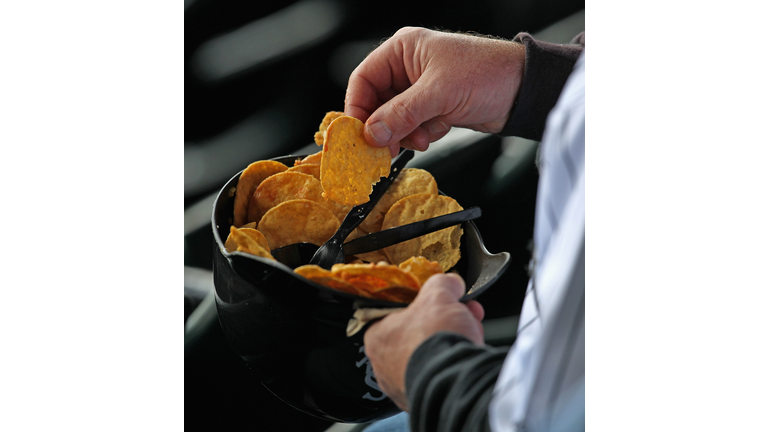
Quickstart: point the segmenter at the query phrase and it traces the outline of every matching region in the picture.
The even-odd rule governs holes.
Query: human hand
[[[465,294],[465,284],[460,276],[453,274],[439,274],[431,277],[425,282],[415,300],[404,310],[389,314],[382,320],[371,325],[364,335],[366,354],[371,363],[379,387],[403,410],[409,410],[405,390],[405,375],[408,362],[412,354],[421,343],[436,333],[443,331],[458,333],[464,336],[477,345],[484,345],[484,332],[481,324],[484,314],[482,306],[477,301],[471,301],[465,304],[458,301]]]
[[[523,45],[509,41],[405,27],[375,50],[354,70],[349,79],[345,102],[345,115],[355,117],[365,122],[364,134],[367,142],[374,147],[388,146],[393,157],[398,153],[400,147],[423,151],[433,142],[447,134],[453,125],[483,132],[499,133],[508,119],[522,79],[525,60],[525,49]]]

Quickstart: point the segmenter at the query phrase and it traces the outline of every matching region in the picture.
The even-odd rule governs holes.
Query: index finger
[[[385,42],[366,57],[351,74],[349,79],[345,97],[345,115],[357,118],[364,122],[382,103],[387,101],[410,86],[411,84],[406,72],[403,60],[403,53],[399,51],[391,39]]]

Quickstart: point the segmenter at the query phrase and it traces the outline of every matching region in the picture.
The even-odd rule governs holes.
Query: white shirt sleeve
[[[531,428],[539,419],[532,416],[535,411],[540,418],[541,404],[534,407],[531,402],[542,389],[544,381],[551,393],[551,380],[542,379],[558,373],[549,371],[554,368],[568,370],[568,374],[583,377],[583,312],[585,213],[585,50],[577,62],[556,105],[549,115],[541,146],[540,178],[534,228],[534,269],[523,304],[517,338],[506,359],[496,384],[489,412],[490,426],[495,431],[516,431]],[[567,356],[557,365],[545,358],[554,343],[567,342],[564,333],[570,336],[569,350],[577,355]],[[581,330],[566,328],[581,325]],[[561,319],[565,315],[570,316],[568,320]]]

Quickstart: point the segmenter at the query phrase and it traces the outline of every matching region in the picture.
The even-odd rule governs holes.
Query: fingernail
[[[379,121],[368,126],[368,130],[369,132],[376,142],[383,146],[388,144],[392,136],[392,132],[390,128],[383,121]]]
[[[445,132],[449,130],[450,128],[447,124],[441,121],[437,121],[433,123],[432,124],[430,128],[432,133],[435,134],[440,134]]]

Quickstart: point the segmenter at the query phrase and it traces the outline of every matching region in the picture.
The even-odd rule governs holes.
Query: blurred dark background
[[[405,25],[457,31],[472,31],[511,39],[522,30],[549,42],[565,43],[584,28],[584,0],[556,0],[392,1],[382,3],[330,0],[275,1],[271,2],[185,0],[185,142],[184,153],[185,175],[184,257],[185,269],[185,427],[189,430],[325,430],[333,424],[312,418],[281,403],[250,377],[243,364],[226,345],[216,319],[212,298],[212,238],[210,219],[213,197],[227,180],[254,161],[283,155],[316,152],[313,135],[326,111],[343,110],[346,81],[351,71],[381,41]],[[489,344],[504,345],[511,344],[527,280],[528,245],[532,237],[534,206],[538,176],[534,161],[538,143],[517,138],[506,138],[457,129],[408,164],[431,171],[443,192],[457,199],[463,207],[480,206],[484,214],[476,223],[490,252],[508,251],[512,256],[511,266],[495,286],[478,299],[486,309],[486,334]]]

